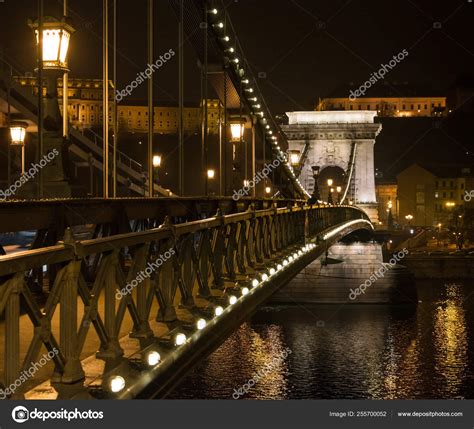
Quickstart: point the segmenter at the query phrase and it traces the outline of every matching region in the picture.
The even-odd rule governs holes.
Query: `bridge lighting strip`
[[[281,262],[276,265],[276,266],[269,269],[268,273],[264,273],[260,274],[261,280],[254,278],[251,282],[252,289],[262,285],[273,276],[280,271],[284,269],[289,265],[294,262],[299,258],[312,249],[316,247],[316,245],[311,243],[301,247],[300,249],[296,251],[291,255],[290,255]]]
[[[308,252],[317,246],[313,243],[309,243],[297,250],[292,254],[286,257],[281,263],[277,263],[275,267],[271,267],[268,271],[260,274],[260,279],[254,278],[251,282],[252,290],[247,287],[241,289],[241,300],[252,293],[254,289],[263,285],[273,276],[284,269]],[[197,336],[200,332],[210,325],[205,319],[201,318],[196,321],[196,330],[189,339],[184,333],[178,332],[174,337],[174,345],[178,348],[187,343]],[[126,381],[124,377],[116,374],[110,377],[107,382],[108,388],[112,393],[116,394],[122,391],[126,386]],[[160,354],[157,350],[152,350],[146,354],[145,360],[149,367],[156,367],[161,363],[162,359]],[[221,305],[214,308],[214,320],[220,317],[226,311],[240,300],[235,295],[231,295],[228,300],[229,305],[225,310]],[[352,221],[352,223],[359,221]]]
[[[254,91],[253,87],[244,88],[244,96],[252,107],[251,109],[253,114],[260,117],[260,121],[265,127],[267,131],[266,133],[265,140],[269,140],[271,144],[276,145],[277,137],[272,134],[277,133],[278,129],[272,130],[272,127],[268,124],[264,113],[261,109],[261,104],[251,104],[252,101],[256,103],[258,101],[257,97],[249,97],[246,93],[253,95]],[[284,161],[283,168],[286,169],[287,173],[290,177],[295,188],[305,195],[310,199],[311,195],[303,186],[295,174],[293,167],[289,164],[285,153],[277,146],[278,150],[274,149],[281,159],[283,157]],[[245,68],[240,66],[240,61],[238,57],[234,57],[231,61],[233,62],[239,76],[244,76],[245,72]],[[213,24],[213,27],[221,31],[225,31],[225,26],[224,22],[219,20]],[[227,44],[231,42],[230,37],[225,33],[220,39]],[[217,17],[219,10],[214,8],[207,11],[208,13]],[[224,52],[236,53],[234,47],[231,46],[224,49]],[[242,84],[247,85],[250,83],[249,79],[245,78],[246,79],[241,78]],[[244,57],[243,52],[242,55]]]
[[[335,228],[329,232],[324,235],[323,236],[324,241],[325,240],[337,234],[346,228],[350,226],[360,222],[364,222],[371,226],[373,230],[373,226],[371,222],[364,219],[356,219],[358,220],[353,220],[346,223],[345,224]]]

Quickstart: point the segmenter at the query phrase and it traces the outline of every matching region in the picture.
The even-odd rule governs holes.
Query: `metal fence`
[[[68,228],[63,240],[56,245],[0,257],[0,317],[4,318],[4,357],[3,386],[10,386],[34,362],[39,358],[41,349],[53,353],[54,373],[50,376],[58,383],[75,383],[85,377],[81,361],[88,332],[92,328],[101,343],[96,357],[103,359],[119,358],[123,353],[119,340],[119,334],[127,312],[133,322],[133,328],[130,337],[139,339],[151,338],[155,335],[150,325],[152,307],[157,308],[156,320],[167,323],[177,320],[177,303],[188,309],[196,305],[196,297],[210,297],[213,290],[222,290],[226,283],[246,278],[247,274],[291,251],[292,247],[303,244],[328,228],[355,219],[368,219],[364,212],[354,207],[295,207],[252,210],[223,216],[219,211],[215,217],[173,225],[167,219],[159,228],[75,242]],[[34,326],[32,341],[21,340],[26,322]],[[33,293],[34,287],[49,291],[46,297]],[[53,329],[51,320],[59,311],[59,326]],[[151,267],[151,274],[139,281],[140,276]],[[118,297],[128,287],[134,290]]]

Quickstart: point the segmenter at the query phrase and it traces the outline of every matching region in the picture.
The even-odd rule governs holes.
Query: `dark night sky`
[[[406,48],[410,54],[386,78],[392,81],[406,81],[444,91],[460,73],[471,73],[474,69],[474,46],[472,34],[473,11],[474,5],[466,0],[435,1],[431,0],[337,0],[325,1],[303,0],[227,0],[227,10],[237,30],[248,60],[255,71],[267,72],[267,79],[260,79],[259,83],[274,111],[312,109],[319,96],[325,96],[346,82],[363,83],[382,63]],[[101,0],[70,0],[71,14],[78,29],[72,43],[70,61],[72,76],[99,77],[101,73]],[[146,47],[145,0],[119,0],[119,84],[125,85],[145,65]],[[34,0],[5,0],[0,6],[0,43],[9,58],[13,57],[21,69],[30,70],[34,67],[32,57],[34,50],[32,32],[26,25],[26,18],[36,16]],[[156,10],[156,54],[177,46],[177,22],[166,0],[158,0]],[[157,77],[160,99],[173,103],[177,93],[177,60],[162,69]],[[197,99],[199,92],[194,55],[190,46],[187,53],[187,99]],[[45,13],[60,15],[62,0],[45,0]],[[441,29],[433,28],[433,22],[441,22]]]
[[[258,82],[273,113],[295,110],[313,110],[318,97],[330,95],[337,88],[350,82],[358,86],[383,64],[405,48],[410,54],[387,75],[386,80],[410,83],[415,86],[432,88],[433,93],[445,93],[459,74],[474,75],[474,40],[472,33],[474,3],[464,0],[338,0],[325,1],[304,0],[223,0],[233,22],[249,63],[255,72],[265,72],[267,77]],[[102,0],[70,0],[70,13],[78,30],[72,41],[70,59],[71,75],[79,77],[101,77],[101,49]],[[118,88],[123,87],[146,67],[146,0],[119,0],[119,71]],[[27,17],[36,17],[36,2],[32,0],[4,0],[0,5],[0,45],[8,59],[13,59],[20,70],[33,70],[34,41],[32,32],[26,24]],[[167,0],[156,0],[156,34],[155,51],[157,55],[171,49],[177,50],[177,21]],[[177,77],[178,63],[176,56],[154,76],[159,103],[177,104]],[[185,98],[189,103],[198,104],[200,89],[195,56],[189,44],[185,52],[186,72]],[[449,134],[444,144],[442,140],[433,143],[436,149],[440,146],[462,159],[467,149],[474,150],[468,130],[458,137],[453,131],[437,129],[434,133]],[[62,0],[45,0],[45,14],[61,15]],[[134,97],[145,97],[146,84],[135,91]],[[398,155],[387,150],[386,154],[390,157]],[[417,138],[418,132],[414,130],[413,139]],[[453,130],[460,128],[454,123]]]

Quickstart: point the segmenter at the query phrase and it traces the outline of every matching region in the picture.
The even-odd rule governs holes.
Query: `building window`
[[[435,192],[435,198],[439,198],[439,193],[437,192]]]
[[[427,110],[428,108],[427,104],[424,105],[424,110]]]
[[[370,110],[370,105],[367,105],[367,110]]]
[[[446,186],[446,181],[443,181],[442,183],[442,187],[445,188]]]
[[[438,181],[435,181],[435,189],[438,189],[438,185],[439,185]]]
[[[454,182],[452,181],[450,181],[450,185],[451,189],[454,189]]]
[[[443,198],[446,198],[446,192],[443,192]]]
[[[414,106],[415,105],[411,104],[411,110],[414,110]]]

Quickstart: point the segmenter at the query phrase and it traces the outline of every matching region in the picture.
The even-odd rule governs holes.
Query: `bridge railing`
[[[47,351],[54,368],[50,368],[51,381],[67,384],[82,381],[86,375],[81,361],[89,354],[86,344],[92,338],[100,344],[96,357],[107,360],[120,358],[124,352],[119,341],[126,317],[133,325],[129,338],[137,339],[137,349],[156,335],[150,324],[152,310],[156,312],[156,320],[168,326],[178,323],[177,305],[189,310],[195,307],[197,298],[212,300],[213,290],[222,291],[236,282],[249,283],[249,274],[291,251],[292,247],[299,245],[330,227],[355,219],[367,219],[365,213],[353,207],[313,207],[305,206],[247,211],[224,216],[219,211],[215,217],[173,225],[167,218],[161,226],[149,230],[82,241],[73,241],[70,229],[62,241],[53,246],[0,257],[0,318],[4,319],[4,356],[1,392],[10,392],[5,397],[19,397],[34,384],[32,379],[11,389],[40,357],[42,352]],[[32,293],[32,285],[50,289],[46,297]]]

